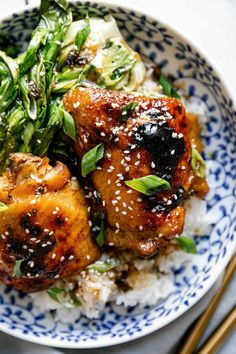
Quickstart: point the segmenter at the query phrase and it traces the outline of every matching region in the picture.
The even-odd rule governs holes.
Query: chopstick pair
[[[228,286],[236,268],[236,253],[232,258],[228,266],[224,276],[223,281],[220,288],[217,292],[207,309],[194,326],[188,338],[181,349],[179,354],[190,354],[194,353],[194,351],[199,341],[209,322],[214,313],[216,308],[220,301],[227,287]],[[219,326],[202,347],[198,353],[199,354],[212,354],[216,352],[216,351],[223,342],[223,341],[236,325],[236,308],[235,306]]]

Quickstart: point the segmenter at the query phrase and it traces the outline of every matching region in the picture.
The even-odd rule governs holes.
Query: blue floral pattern
[[[226,90],[223,83],[207,60],[177,34],[165,27],[157,21],[144,15],[126,9],[110,5],[110,12],[115,18],[125,38],[134,49],[141,53],[144,59],[155,63],[166,72],[172,74],[175,80],[183,86],[186,93],[204,103],[209,118],[202,136],[205,144],[205,155],[211,189],[207,197],[208,213],[212,221],[211,233],[202,237],[196,237],[196,242],[200,256],[194,257],[191,263],[172,270],[175,291],[165,300],[151,308],[147,307],[142,311],[136,308],[125,309],[114,304],[109,304],[99,319],[89,320],[82,316],[69,325],[54,322],[53,313],[41,313],[35,307],[31,298],[6,287],[0,286],[0,329],[32,341],[66,347],[85,347],[109,345],[130,340],[151,332],[163,326],[179,316],[193,305],[209,288],[215,280],[217,275],[226,265],[236,246],[236,114],[232,100]],[[25,47],[38,20],[38,9],[33,9],[19,14],[14,14],[9,18],[3,21],[0,26],[1,33],[5,33],[11,40]],[[73,7],[75,16],[79,17],[88,11],[95,16],[104,16],[109,12],[102,4],[77,2]]]

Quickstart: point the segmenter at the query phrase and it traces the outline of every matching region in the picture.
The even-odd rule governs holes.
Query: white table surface
[[[155,14],[161,19],[170,23],[178,29],[194,42],[207,56],[218,70],[233,94],[233,98],[236,100],[236,0],[135,0],[119,0],[119,2]],[[216,290],[216,286],[190,311],[184,316],[167,327],[158,332],[136,341],[117,347],[92,351],[76,351],[81,354],[85,353],[134,354],[150,354],[154,353],[161,354],[170,354],[170,347],[167,343],[173,339],[177,341],[185,331],[190,319],[194,320],[198,313],[207,306]],[[0,334],[0,354],[53,354],[59,352],[49,349],[44,349],[40,346],[36,345],[31,345],[3,334]],[[235,303],[236,275],[211,322],[211,325],[206,332],[205,337],[209,334],[225,316]],[[15,9],[25,5],[26,0],[0,0],[0,14],[2,15]],[[236,333],[234,333],[226,342],[219,352],[219,354],[236,354]],[[39,0],[27,0],[31,4],[38,4]],[[73,350],[66,353],[76,353]],[[110,2],[116,2],[116,0],[110,0]],[[174,348],[174,354],[178,353]]]

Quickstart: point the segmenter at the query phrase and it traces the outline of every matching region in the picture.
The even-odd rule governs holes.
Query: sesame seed
[[[92,226],[92,221],[90,220],[89,219],[88,223],[91,228]]]
[[[184,166],[182,166],[181,169],[184,170],[187,168]]]
[[[125,150],[124,153],[125,154],[129,154],[130,153],[129,150]]]
[[[25,229],[26,234],[29,234],[30,233],[29,229]]]
[[[111,184],[111,180],[109,178],[107,181],[108,186],[109,185]]]
[[[115,233],[119,233],[119,231],[121,230],[117,229],[116,228]]]
[[[53,211],[52,214],[55,215],[57,214],[57,211]]]
[[[62,262],[66,259],[65,258],[63,255],[60,259],[60,262]]]
[[[65,219],[66,222],[69,220],[67,216]]]
[[[22,248],[24,249],[28,249],[28,246],[27,245],[23,245]]]
[[[119,208],[117,206],[115,209],[116,212],[119,212]]]
[[[140,232],[141,231],[143,230],[143,226],[141,224],[139,227]]]
[[[102,202],[103,207],[105,207],[106,203],[106,201],[104,199]]]
[[[154,162],[152,160],[151,165],[152,166],[150,167],[155,168],[155,166],[156,166]]]
[[[121,212],[123,215],[127,215],[127,211],[123,211]]]
[[[37,279],[39,276],[38,272],[35,276]]]
[[[127,172],[131,169],[130,168],[128,165],[125,169],[126,173]]]
[[[119,202],[117,200],[112,200],[112,205],[115,205]]]
[[[27,277],[31,277],[31,273],[27,273]]]
[[[137,202],[142,202],[142,199],[141,198],[137,198]]]
[[[116,190],[115,195],[116,195],[120,194],[120,190]]]
[[[53,278],[55,279],[59,278],[59,274],[58,274]]]
[[[174,155],[175,154],[175,150],[172,150],[171,153],[171,155]]]
[[[182,138],[183,136],[182,132],[181,134],[180,132],[178,135],[178,138]]]
[[[116,199],[119,200],[121,199],[121,196],[117,196]]]
[[[6,236],[2,234],[1,235],[2,239],[4,239],[5,241],[6,237]]]
[[[54,252],[51,257],[51,259],[55,259],[56,258],[56,254]]]
[[[92,258],[90,257],[92,256],[88,255],[85,257],[89,260]]]
[[[74,256],[72,255],[67,259],[69,260],[73,260],[74,258]]]
[[[36,238],[34,237],[35,238],[30,238],[30,240],[34,242],[35,240],[36,242]]]
[[[34,262],[32,260],[30,263],[30,267],[33,268],[34,266]]]
[[[27,250],[31,253],[35,252],[32,250],[34,249],[32,249]]]
[[[47,243],[45,243],[40,246],[43,248],[45,248],[47,245]]]
[[[172,203],[171,199],[170,201],[169,199],[167,202],[167,205],[171,205]]]
[[[123,207],[126,207],[128,205],[124,202],[122,203]]]
[[[54,209],[57,211],[61,210],[60,209],[58,206]]]
[[[137,161],[133,164],[136,166],[138,166],[140,163],[140,161]]]
[[[132,194],[133,193],[131,189],[130,188],[127,192],[127,194]]]

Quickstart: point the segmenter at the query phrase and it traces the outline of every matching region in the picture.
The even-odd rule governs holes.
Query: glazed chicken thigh
[[[198,142],[198,131],[188,118],[184,108],[179,100],[165,97],[158,99],[145,97],[138,94],[129,94],[94,88],[78,87],[64,96],[64,106],[74,117],[78,138],[75,146],[78,158],[80,162],[84,154],[98,144],[104,144],[105,151],[103,158],[99,163],[97,169],[84,179],[84,185],[87,190],[87,197],[90,201],[94,211],[101,210],[105,215],[107,224],[106,241],[108,245],[123,249],[131,249],[142,255],[151,255],[183,231],[185,212],[183,201],[200,184],[197,193],[204,195],[207,191],[207,185],[205,179],[201,178],[196,179],[191,168],[191,144]],[[166,190],[160,190],[151,195],[146,195],[128,186],[125,182],[140,178],[149,175],[154,175],[170,183],[170,188]]]
[[[85,267],[99,257],[99,250],[93,242],[88,221],[88,207],[82,191],[76,179],[72,177],[67,167],[59,162],[54,167],[50,166],[48,158],[41,158],[26,154],[16,153],[11,156],[11,166],[0,179],[0,200],[6,207],[0,214],[0,281],[26,292],[42,290],[48,287],[56,280],[65,276],[77,274]]]

